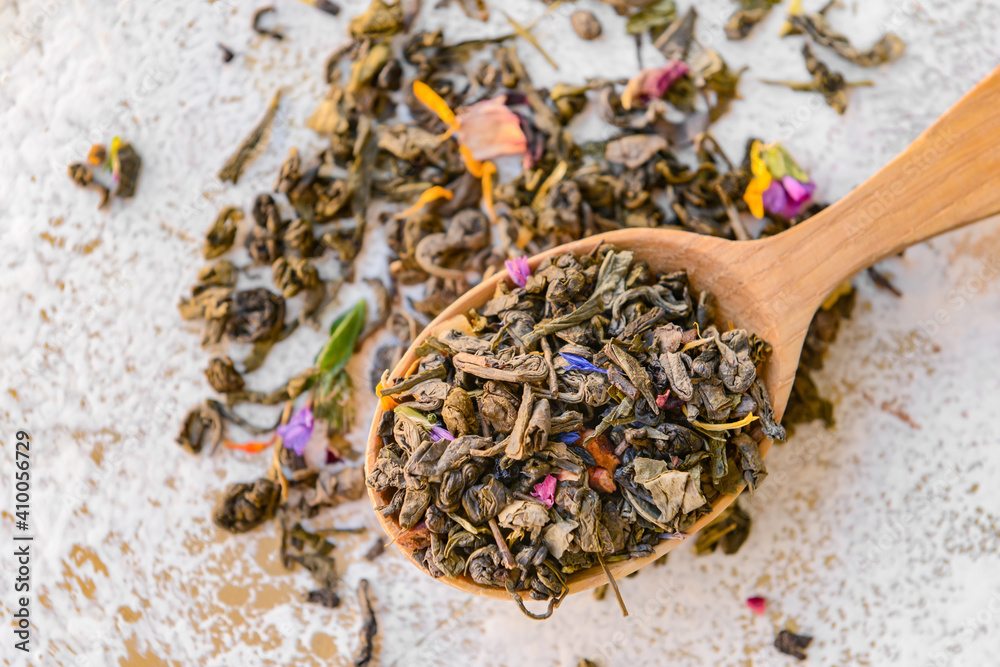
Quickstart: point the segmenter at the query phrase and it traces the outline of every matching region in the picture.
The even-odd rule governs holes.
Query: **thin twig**
[[[494,517],[489,520],[489,526],[495,539],[500,552],[502,562],[505,568],[512,570],[516,567],[516,563]]]

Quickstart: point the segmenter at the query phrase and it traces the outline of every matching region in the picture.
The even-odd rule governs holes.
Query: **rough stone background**
[[[510,604],[470,597],[426,578],[391,549],[374,564],[357,559],[380,532],[365,500],[323,516],[318,525],[366,526],[367,534],[337,539],[346,601],[333,611],[300,602],[309,575],[282,571],[272,526],[238,538],[222,534],[208,521],[210,506],[226,483],[255,477],[267,467],[262,458],[236,453],[193,458],[172,443],[183,410],[208,393],[196,328],[179,322],[175,306],[200,266],[200,236],[222,205],[248,206],[266,188],[291,145],[309,155],[322,145],[303,123],[322,94],[321,63],[344,40],[346,21],[367,3],[344,0],[337,19],[292,0],[275,2],[286,41],[265,40],[249,30],[255,3],[0,0],[0,454],[0,598],[5,616],[12,610],[12,467],[15,430],[29,428],[33,438],[33,665],[349,664],[359,620],[352,590],[362,576],[371,580],[378,614],[377,665],[574,665],[583,656],[605,665],[786,665],[795,662],[770,647],[776,631],[790,623],[814,637],[811,665],[994,665],[1000,648],[1000,489],[998,320],[1000,297],[1000,221],[985,222],[919,246],[881,264],[905,294],[897,299],[860,276],[857,314],[844,328],[817,383],[837,404],[838,428],[804,427],[767,459],[771,475],[751,507],[755,528],[739,555],[695,558],[687,546],[672,553],[669,563],[620,582],[633,615],[623,620],[612,598],[573,597],[546,623],[528,621]],[[1000,4],[984,0],[849,2],[830,19],[863,46],[889,28],[908,41],[908,55],[893,65],[866,72],[820,50],[821,56],[851,79],[873,78],[876,87],[854,91],[843,118],[812,97],[762,85],[757,78],[805,79],[798,38],[777,39],[783,7],[743,43],[728,43],[720,30],[734,3],[701,1],[700,38],[745,73],[740,100],[715,131],[730,156],[739,156],[748,135],[784,140],[817,181],[821,198],[834,200],[874,173],[997,64]],[[590,76],[629,77],[638,70],[636,48],[609,6],[581,0],[604,24],[605,38],[586,44],[569,31],[570,4],[542,20],[535,31],[562,67],[555,72],[524,42],[517,46],[538,86]],[[145,160],[137,198],[97,213],[95,194],[71,186],[65,166],[117,133],[132,141]],[[237,187],[222,186],[213,176],[280,86],[287,92],[271,140]],[[252,378],[254,388],[268,388],[308,364],[323,337],[301,330]],[[506,32],[498,2],[489,24],[468,20],[454,7],[435,11],[427,1],[420,26],[448,26],[451,40]],[[376,229],[368,237],[359,277],[382,274],[387,253]],[[525,24],[545,9],[538,1],[508,0],[501,7]],[[0,644],[3,665],[24,664],[4,623]],[[754,617],[743,603],[752,594],[769,598],[767,615]],[[353,444],[361,449],[370,400],[360,410]],[[238,53],[233,63],[222,65],[217,41]],[[647,43],[641,54],[647,66],[661,61]],[[365,290],[345,291],[340,311]],[[351,366],[363,383],[365,358]]]

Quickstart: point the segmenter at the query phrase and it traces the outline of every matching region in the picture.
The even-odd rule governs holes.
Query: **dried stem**
[[[628,617],[629,613],[622,597],[617,583],[606,564],[602,555],[599,551],[597,555],[599,562],[605,573],[614,592],[624,617]]]
[[[494,517],[489,520],[489,525],[499,549],[503,565],[509,570],[513,570],[516,566],[514,559]]]

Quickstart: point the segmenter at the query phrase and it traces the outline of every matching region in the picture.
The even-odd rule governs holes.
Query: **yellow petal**
[[[759,219],[763,217],[764,211],[762,196],[769,186],[771,182],[771,176],[765,172],[765,176],[755,177],[748,186],[742,198],[747,204],[754,217]]]
[[[450,109],[445,101],[429,86],[418,80],[413,83],[413,90],[415,97],[431,110],[445,123],[453,128],[457,128],[457,126],[454,112]]]
[[[759,140],[756,140],[752,143],[750,152],[751,166],[751,171],[753,175],[759,177],[765,175],[769,175],[767,168],[762,156],[763,146]]]
[[[802,0],[793,0],[788,9],[788,16],[794,16],[801,15],[804,13],[802,5]],[[782,37],[792,34],[794,32],[794,28],[789,20],[786,19],[779,28],[778,35]]]
[[[396,214],[394,218],[399,219],[407,217],[421,210],[426,204],[439,199],[444,199],[451,200],[453,196],[452,192],[441,186],[433,186],[423,192],[412,206]]]
[[[760,141],[754,141],[750,148],[751,171],[754,177],[748,185],[743,197],[754,217],[760,219],[764,214],[762,195],[770,186],[772,178],[761,155],[763,146]]]
[[[496,223],[496,218],[493,202],[493,193],[492,178],[496,171],[495,165],[491,162],[485,162],[482,166],[482,181],[483,197],[488,216],[491,222]]]
[[[852,288],[850,280],[845,280],[833,290],[823,303],[820,308],[826,311],[833,307],[840,298],[841,297],[851,292]]]
[[[690,420],[691,424],[705,431],[722,431],[739,428],[750,424],[759,418],[751,413],[742,419],[729,423],[718,424],[702,422],[697,420]]]

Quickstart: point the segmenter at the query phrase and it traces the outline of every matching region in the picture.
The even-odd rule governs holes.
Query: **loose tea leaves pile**
[[[626,274],[627,290],[643,289],[608,313],[601,303],[571,303],[597,286],[598,258],[577,258],[578,271],[558,266],[529,275],[523,257],[602,231],[632,227],[677,228],[741,241],[782,232],[823,208],[813,197],[816,186],[783,146],[748,139],[742,160],[730,161],[708,130],[735,102],[742,73],[696,39],[697,10],[679,13],[671,0],[613,0],[638,42],[648,37],[663,56],[627,80],[588,79],[539,89],[518,57],[518,47],[535,49],[556,65],[527,25],[510,20],[511,32],[489,39],[452,42],[442,31],[411,30],[420,4],[376,1],[348,23],[348,40],[320,68],[329,89],[307,124],[330,143],[311,157],[292,149],[278,171],[272,192],[259,194],[245,224],[240,209],[222,209],[207,231],[202,252],[209,262],[180,308],[184,319],[203,320],[202,345],[214,349],[232,340],[254,346],[243,360],[216,350],[205,375],[221,399],[202,402],[186,417],[178,441],[193,452],[207,442],[250,453],[272,450],[271,466],[261,478],[227,488],[216,513],[217,524],[231,531],[249,530],[275,516],[282,527],[283,563],[303,563],[320,585],[307,599],[326,605],[337,604],[331,548],[302,522],[360,493],[356,468],[341,463],[333,439],[309,455],[302,434],[321,433],[336,439],[349,427],[352,388],[346,374],[304,369],[278,387],[256,388],[249,374],[264,363],[269,350],[304,324],[316,327],[344,282],[352,282],[368,224],[382,225],[391,253],[388,283],[369,279],[379,311],[330,336],[347,355],[384,326],[394,337],[373,355],[372,386],[397,362],[424,324],[479,280],[513,260],[526,284],[497,296],[492,310],[470,318],[470,331],[439,341],[448,363],[426,363],[382,400],[401,402],[394,414],[415,424],[427,460],[409,473],[399,457],[384,464],[390,509],[420,518],[399,541],[422,551],[427,566],[446,573],[462,558],[468,575],[543,597],[559,596],[564,567],[590,567],[641,554],[697,517],[722,489],[758,484],[764,470],[753,454],[759,427],[778,433],[767,411],[757,410],[753,423],[737,426],[746,404],[767,406],[759,381],[736,393],[724,382],[743,382],[749,372],[742,340],[710,328],[710,301],[681,297],[683,279]],[[816,314],[784,421],[833,417],[808,377],[848,309],[837,306]],[[807,15],[794,5],[785,34],[800,34],[858,64],[889,62],[902,54],[902,43],[888,35],[869,51],[858,51],[819,14]],[[279,436],[263,442],[231,443],[222,431],[232,423],[257,436],[275,429],[247,422],[234,409],[242,404],[286,404]],[[235,182],[279,119],[277,95],[219,176]],[[724,515],[698,550],[735,551],[746,537],[750,518],[735,509]],[[744,37],[776,2],[741,0],[727,30],[731,38]],[[599,142],[578,143],[566,126],[589,109],[614,133]],[[809,53],[812,87],[835,101],[843,101],[842,79]],[[267,6],[253,15],[258,44],[294,37]],[[671,323],[681,328],[681,345],[665,359],[644,339]],[[527,549],[540,500],[548,516],[569,510],[586,518],[580,525],[547,522]],[[473,452],[473,437],[494,441],[500,425],[518,428],[515,448]],[[238,289],[239,277],[253,267],[269,267],[274,288]],[[564,25],[584,39],[600,39],[601,25],[581,13]],[[524,170],[512,179],[500,179],[494,158],[519,155]],[[460,0],[469,17],[485,20],[490,12],[485,0]],[[80,185],[98,188],[85,164],[72,166],[71,175]],[[398,286],[425,284],[423,298],[403,302]],[[250,266],[225,258],[245,237]],[[765,346],[746,333],[751,362],[758,362]],[[435,482],[439,464],[456,458],[462,466]],[[626,426],[623,404],[641,412],[639,424]],[[560,562],[543,542],[551,527],[550,541],[568,552]],[[501,518],[500,497],[525,502]],[[471,523],[464,496],[476,486],[468,505],[484,523]],[[551,439],[565,455],[545,459]],[[762,221],[751,230],[743,223],[747,211]],[[441,441],[470,447],[448,453]],[[334,14],[334,3],[316,3],[319,9]],[[410,479],[417,487],[405,504]]]
[[[561,255],[543,262],[534,273],[511,262],[513,288],[501,282],[494,297],[469,319],[467,330],[449,329],[427,339],[417,351],[422,356],[409,377],[384,381],[378,392],[387,408],[377,431],[383,443],[366,481],[385,501],[379,511],[399,524],[397,539],[433,577],[469,575],[478,584],[506,589],[520,604],[519,590],[550,603],[546,617],[565,595],[567,574],[617,561],[649,556],[660,541],[681,535],[722,496],[755,488],[767,473],[757,444],[761,437],[784,439],[784,429],[774,421],[766,389],[756,373],[770,346],[747,330],[720,331],[713,323],[713,301],[709,294],[693,295],[684,271],[657,276],[631,253],[603,246],[588,256]]]

